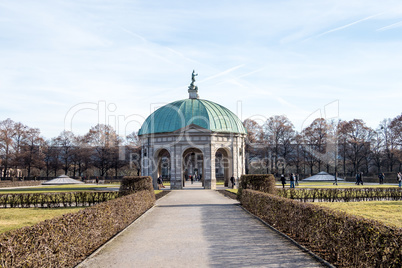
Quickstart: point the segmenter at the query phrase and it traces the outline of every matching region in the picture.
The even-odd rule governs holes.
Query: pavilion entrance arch
[[[158,150],[155,155],[156,171],[156,176],[154,177],[158,178],[161,176],[164,182],[169,181],[170,181],[171,177],[171,157],[170,152],[166,149],[162,149]]]
[[[233,160],[231,156],[230,149],[226,148],[219,148],[215,153],[215,176],[217,181],[224,181],[224,186],[227,187],[231,187],[230,178],[234,174],[231,174],[231,172],[233,164]]]
[[[182,155],[182,174],[181,179],[183,187],[187,186],[191,184],[190,176],[193,176],[194,181],[200,180],[204,188],[205,171],[204,164],[204,154],[200,149],[196,148],[187,148]]]

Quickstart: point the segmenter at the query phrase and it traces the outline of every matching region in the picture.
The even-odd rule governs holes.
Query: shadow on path
[[[241,209],[238,205],[212,205],[202,207],[202,224],[204,236],[210,245],[208,251],[211,267],[312,267],[324,267],[288,240],[279,235]]]

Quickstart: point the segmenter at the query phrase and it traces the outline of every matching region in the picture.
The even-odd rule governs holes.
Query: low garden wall
[[[155,197],[152,186],[152,179],[148,177],[143,177],[139,179],[131,179],[131,192],[123,194],[122,197],[99,204],[92,207],[86,208],[76,213],[71,213],[27,227],[1,234],[0,237],[0,267],[72,267],[76,265],[119,232],[125,228],[146,211],[154,205]]]
[[[379,222],[349,215],[345,213],[318,206],[310,203],[304,203],[288,199],[271,194],[248,189],[243,189],[239,198],[243,207],[280,231],[288,235],[317,253],[324,259],[333,264],[340,267],[402,267],[402,229],[390,227],[386,226]]]

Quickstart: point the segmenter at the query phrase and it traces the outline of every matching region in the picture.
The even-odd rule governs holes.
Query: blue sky
[[[260,122],[273,115],[286,115],[299,131],[316,117],[339,118],[346,120],[361,118],[371,127],[376,128],[381,120],[397,116],[402,110],[402,1],[342,1],[256,1],[118,1],[89,0],[85,1],[8,1],[0,0],[0,90],[1,94],[0,121],[9,118],[40,129],[46,138],[55,137],[66,128],[78,134],[85,134],[91,126],[106,122],[115,127],[121,135],[137,130],[150,112],[161,105],[188,97],[187,87],[191,81],[191,73],[194,68],[198,74],[197,83],[200,97],[222,104],[239,115],[240,119],[252,118]]]

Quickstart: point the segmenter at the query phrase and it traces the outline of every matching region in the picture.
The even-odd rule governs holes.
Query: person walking
[[[360,185],[363,185],[363,181],[362,176],[363,172],[359,173],[356,173],[356,184],[358,185],[362,184]]]
[[[191,184],[193,184],[194,180],[194,175],[192,175],[190,176]]]
[[[235,178],[232,176],[230,179],[232,186],[232,190],[234,188],[235,182]]]
[[[290,182],[290,188],[295,188],[294,180],[295,181],[294,175],[292,172],[289,176]]]
[[[159,176],[157,180],[158,185],[158,189],[165,188],[164,184],[163,186],[163,181],[162,176]]]
[[[379,173],[378,177],[379,179],[379,184],[383,184],[384,179],[385,177],[384,173]]]
[[[402,176],[401,172],[398,172],[397,177],[399,185],[399,189],[400,188],[402,187]]]
[[[295,185],[298,186],[299,186],[299,174],[295,174]]]
[[[333,185],[338,185],[338,176],[336,171],[335,176],[335,177]]]
[[[286,180],[285,176],[283,175],[285,174],[281,174],[281,182],[283,186],[283,188],[285,188]]]
[[[157,179],[158,189],[161,189],[162,188],[162,184],[161,180],[162,180],[160,175]]]

